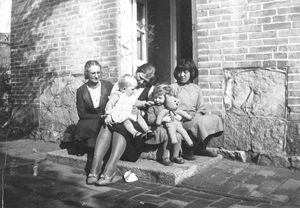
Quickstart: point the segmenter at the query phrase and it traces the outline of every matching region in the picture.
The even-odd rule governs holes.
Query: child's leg
[[[177,137],[178,143],[174,144],[173,145],[173,150],[172,161],[175,163],[179,164],[183,164],[185,163],[184,159],[180,156],[181,146],[182,137],[178,132]]]
[[[179,157],[179,156],[181,149],[181,139],[177,139],[178,142],[174,144],[173,145],[173,153],[172,157],[174,158]]]
[[[137,134],[138,133],[139,133],[134,127],[132,123],[129,119],[126,119],[123,123],[123,124],[127,131],[135,137]]]
[[[178,142],[177,140],[176,131],[176,126],[174,124],[176,123],[171,122],[173,123],[166,123],[166,126],[168,134],[170,138],[172,144],[174,144]]]
[[[148,125],[144,119],[140,114],[137,114],[137,122],[144,132],[146,132],[150,130]]]
[[[173,165],[172,161],[170,159],[170,153],[169,149],[167,149],[168,144],[168,140],[167,140],[163,142],[162,145],[163,150],[161,151],[163,151],[162,154],[162,164],[166,165],[164,166],[169,166]]]

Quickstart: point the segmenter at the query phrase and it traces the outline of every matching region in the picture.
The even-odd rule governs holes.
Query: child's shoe
[[[179,157],[173,157],[172,160],[174,163],[180,164],[184,164],[185,162],[183,158],[178,156]]]
[[[162,158],[162,159],[161,163],[166,166],[172,166],[173,164],[173,163],[167,156],[166,158]]]
[[[146,141],[152,139],[154,136],[155,138],[155,135],[153,131],[152,130],[148,130],[147,132],[142,135],[143,140]]]

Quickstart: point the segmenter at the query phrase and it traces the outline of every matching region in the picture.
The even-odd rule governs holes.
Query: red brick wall
[[[288,119],[293,127],[293,135],[299,138],[300,132],[300,1],[296,0],[197,0],[197,18],[198,64],[200,72],[199,81],[200,86],[204,89],[206,100],[211,102],[218,110],[222,110],[222,98],[224,86],[223,73],[223,68],[232,67],[273,67],[281,69],[287,68],[288,74],[288,105],[290,112],[288,115]]]
[[[63,76],[67,74],[82,74],[84,63],[90,59],[95,59],[99,61],[104,68],[104,77],[113,81],[116,79],[118,66],[117,47],[117,20],[116,20],[118,9],[117,0],[53,0],[49,1],[39,0],[34,1],[20,0],[15,0],[12,4],[11,50],[12,49],[11,57],[13,93],[12,97],[15,104],[26,103],[33,101],[38,104],[38,96],[40,84],[54,75]]]

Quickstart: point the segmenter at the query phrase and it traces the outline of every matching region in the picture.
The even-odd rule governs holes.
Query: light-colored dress
[[[192,120],[183,122],[183,127],[189,132],[191,132],[194,137],[198,139],[203,141],[207,136],[218,133],[223,131],[223,125],[222,121],[220,117],[214,114],[204,114],[200,112],[204,104],[204,100],[203,97],[202,92],[199,86],[193,83],[183,85],[179,85],[175,83],[170,86],[174,94],[180,101],[179,109],[181,109],[193,116]]]
[[[142,91],[142,89],[138,89],[130,96],[129,96],[124,93],[119,92],[115,92],[115,96],[117,97],[117,100],[112,102],[116,102],[116,103],[111,105],[114,105],[110,107],[112,109],[108,110],[110,105],[111,102],[109,101],[106,108],[106,113],[111,114],[113,121],[117,123],[121,123],[125,121],[127,119],[131,119],[129,120],[136,121],[137,119],[137,115],[132,113],[133,106],[135,105],[138,99],[138,98]]]

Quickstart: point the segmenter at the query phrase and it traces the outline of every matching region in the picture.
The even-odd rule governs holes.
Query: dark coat
[[[94,108],[91,97],[86,84],[84,84],[79,88],[77,89],[76,96],[76,105],[79,118],[74,134],[74,140],[79,141],[90,139],[88,138],[95,139],[100,131],[101,124],[102,126],[104,119],[99,117],[104,114],[106,104],[112,88],[112,83],[105,80],[101,80],[101,91],[100,104],[98,108]]]

